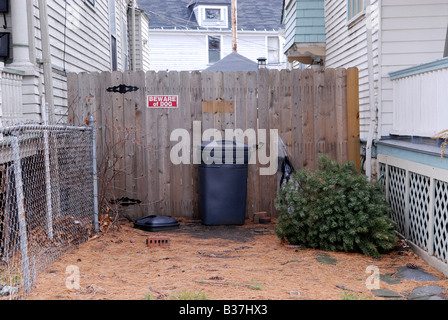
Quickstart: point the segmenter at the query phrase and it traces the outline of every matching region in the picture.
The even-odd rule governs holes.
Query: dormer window
[[[221,17],[221,9],[217,9],[205,8],[205,20],[213,20],[218,21],[222,20]]]
[[[200,27],[213,28],[228,28],[228,5],[196,5],[193,10],[197,21]]]

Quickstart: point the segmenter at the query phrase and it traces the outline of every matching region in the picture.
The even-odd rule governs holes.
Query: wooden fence
[[[257,72],[115,72],[70,74],[68,78],[68,99],[70,123],[82,124],[91,114],[96,120],[100,194],[100,198],[120,198],[125,197],[141,201],[131,218],[152,214],[191,218],[200,218],[199,197],[198,164],[172,164],[170,160],[170,150],[178,141],[170,141],[171,132],[176,129],[185,129],[193,137],[193,121],[200,121],[202,132],[207,129],[266,129],[268,134],[266,141],[270,142],[269,129],[277,129],[295,168],[316,169],[318,154],[325,153],[340,161],[354,161],[360,168],[358,82],[358,69],[328,69],[324,71],[302,70],[261,70]],[[278,186],[278,175],[260,175],[260,169],[267,165],[249,164],[247,204],[247,218],[251,217],[254,212],[267,211],[269,215],[276,217],[274,203]],[[175,109],[156,109],[147,107],[147,95],[177,95],[179,107]],[[270,145],[266,143],[266,153],[270,155]],[[195,149],[191,143],[191,153]]]

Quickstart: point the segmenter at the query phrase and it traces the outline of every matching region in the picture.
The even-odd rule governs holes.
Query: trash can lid
[[[249,149],[248,145],[245,144],[239,141],[233,140],[214,140],[210,141],[203,142],[200,147],[203,149],[207,147],[212,148],[220,147],[224,150],[230,149],[233,150],[240,149],[247,150]]]
[[[201,154],[200,154],[202,161],[206,163],[233,164],[243,164],[248,162],[250,155],[249,146],[241,142],[234,140],[214,140],[201,143]]]
[[[134,227],[139,228],[143,230],[150,231],[157,231],[169,228],[174,228],[179,226],[179,222],[176,220],[172,218],[164,216],[154,215],[151,215],[137,219],[134,223]]]

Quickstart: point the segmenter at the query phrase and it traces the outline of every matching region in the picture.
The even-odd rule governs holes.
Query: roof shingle
[[[199,28],[193,10],[194,5],[201,4],[222,4],[230,7],[230,0],[166,0],[162,1],[158,0],[137,0],[139,8],[145,11],[150,19],[149,27],[152,29],[158,29],[162,28],[167,29],[195,29]],[[282,29],[281,18],[282,12],[283,0],[241,0],[237,1],[238,27],[239,30],[275,30]]]

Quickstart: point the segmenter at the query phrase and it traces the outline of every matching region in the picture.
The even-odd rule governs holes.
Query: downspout
[[[135,0],[130,0],[131,12],[131,25],[132,45],[131,43],[132,49],[132,71],[136,72],[136,29],[136,15],[135,4]]]
[[[368,133],[366,149],[366,159],[365,163],[366,171],[366,176],[370,182],[372,178],[372,152],[373,142],[375,134],[377,127],[377,110],[376,106],[374,77],[373,54],[372,25],[372,9],[371,4],[372,0],[366,0],[366,23],[367,53],[368,63],[369,85],[369,93],[370,115],[369,131]]]
[[[42,60],[44,75],[45,96],[45,100],[48,105],[48,119],[50,124],[54,123],[55,119],[55,110],[54,101],[53,86],[52,67],[50,47],[49,30],[47,8],[47,4],[46,0],[39,0],[39,14],[42,48]]]

